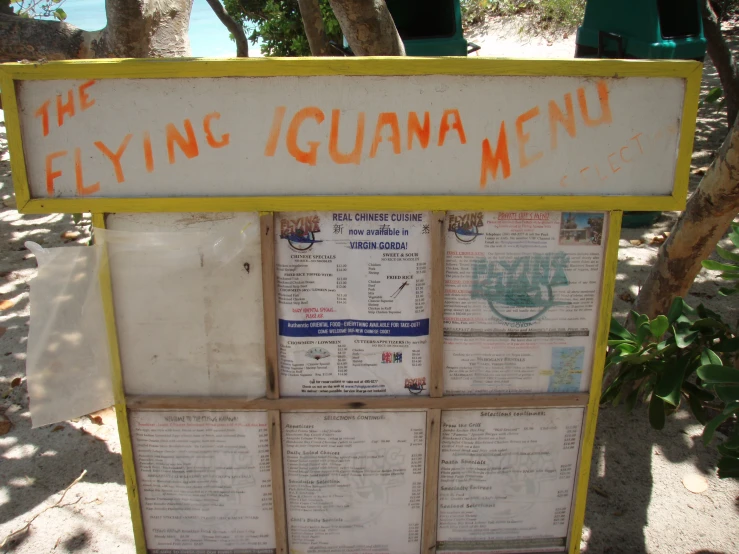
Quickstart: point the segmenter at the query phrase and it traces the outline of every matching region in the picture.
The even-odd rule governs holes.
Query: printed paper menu
[[[588,391],[597,324],[607,216],[603,213],[565,212],[451,212],[447,215],[444,335],[444,373],[446,394],[547,393]]]
[[[426,412],[353,412],[283,413],[282,418],[288,537],[291,552],[303,554],[417,554],[420,550],[424,481]]]
[[[279,322],[279,347],[280,391],[284,396],[427,394],[431,259],[430,218],[427,212],[302,212],[276,214],[276,253],[277,307]]]
[[[563,552],[566,546],[584,409],[580,408],[532,408],[525,409],[466,411],[444,411],[442,415],[437,539],[440,551],[462,554],[468,552]]]
[[[148,554],[189,554],[208,552],[243,554],[274,554],[275,544],[267,412],[203,411],[135,411],[130,414],[131,433],[136,463],[136,469]]]

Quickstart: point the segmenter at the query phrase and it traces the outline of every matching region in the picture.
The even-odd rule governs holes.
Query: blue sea
[[[235,57],[236,45],[229,37],[229,33],[222,23],[216,17],[206,0],[194,0],[190,24],[189,36],[192,56],[197,57]],[[104,0],[67,0],[62,6],[67,14],[66,22],[88,31],[98,30],[104,27],[106,23],[105,7]],[[259,56],[259,44],[253,45],[249,43],[249,50],[250,56]]]

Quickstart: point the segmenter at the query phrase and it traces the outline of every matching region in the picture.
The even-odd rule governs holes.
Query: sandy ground
[[[29,531],[7,544],[6,551],[22,554],[55,553],[134,553],[134,548],[115,419],[110,411],[73,421],[31,430],[24,366],[29,318],[29,281],[35,274],[35,261],[22,245],[28,239],[49,247],[85,242],[89,236],[89,218],[75,225],[70,215],[21,216],[15,211],[4,124],[0,123],[0,340],[0,411],[13,425],[9,433],[0,437],[0,541],[35,517]],[[739,554],[739,482],[721,481],[715,476],[716,451],[701,444],[699,424],[686,412],[679,412],[661,433],[649,428],[645,409],[639,408],[631,414],[609,407],[600,412],[582,546],[584,551],[596,554]],[[521,20],[493,20],[470,37],[483,47],[479,55],[527,58],[571,58],[574,52],[574,36],[521,38]],[[667,212],[650,228],[624,230],[620,244],[619,271],[614,313],[624,316],[657,251],[650,239],[669,229],[677,214]],[[692,182],[694,187],[726,132],[725,115],[711,106],[700,110]],[[688,301],[695,306],[702,301],[734,322],[739,315],[737,303],[718,298],[715,274],[703,271],[694,285]],[[699,495],[689,492],[681,482],[685,476],[699,475],[707,479],[708,489]],[[704,88],[714,87],[718,77],[709,62],[704,71]],[[80,236],[74,241],[62,238],[64,231],[80,231]],[[86,469],[86,476],[61,498],[63,492]],[[635,245],[628,241],[642,239],[645,244]]]

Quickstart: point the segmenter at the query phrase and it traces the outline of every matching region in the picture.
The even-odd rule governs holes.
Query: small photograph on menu
[[[442,418],[438,504],[437,551],[459,554],[473,554],[481,552],[526,553],[564,552],[567,545],[584,408],[531,408],[527,409],[498,409],[467,411],[443,411]]]
[[[147,549],[148,554],[186,554],[205,552],[216,552],[246,554],[274,554],[275,542],[267,413],[263,411],[135,411],[130,414],[130,425]]]
[[[368,395],[428,395],[431,252],[430,217],[428,212],[301,212],[276,214],[276,270],[280,382],[280,391],[283,396]]]
[[[444,385],[446,394],[572,393],[588,391],[596,336],[605,244],[604,234],[608,221],[607,214],[598,212],[448,212],[446,223],[445,304],[444,323]]]
[[[316,553],[418,554],[421,548],[421,532],[423,507],[426,435],[426,411],[381,412],[375,411],[353,411],[349,412],[295,412],[282,414],[283,449],[289,546],[291,552],[307,554]]]

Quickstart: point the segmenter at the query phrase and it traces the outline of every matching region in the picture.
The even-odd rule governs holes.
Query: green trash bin
[[[464,56],[479,49],[475,44],[469,43],[463,36],[460,0],[385,0],[403,42],[408,56]]]
[[[703,62],[706,51],[706,41],[703,33],[700,0],[587,0],[583,23],[577,30],[575,58],[672,59],[692,59]],[[631,228],[647,226],[656,221],[662,212],[625,212],[622,225]]]
[[[385,0],[403,42],[408,56],[465,56],[481,48],[463,37],[460,0]],[[352,55],[345,38],[342,53]]]
[[[582,25],[578,28],[576,42],[576,57],[656,59],[694,59],[702,62],[706,51],[706,41],[703,33],[700,0],[588,0]]]

